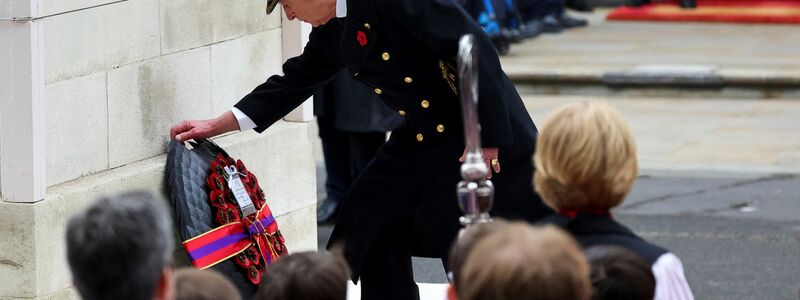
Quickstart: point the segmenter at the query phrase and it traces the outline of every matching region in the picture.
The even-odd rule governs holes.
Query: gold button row
[[[443,133],[445,129],[444,125],[440,124],[438,124],[436,128],[437,132],[442,133]],[[424,139],[424,135],[422,133],[418,133],[416,136],[416,140],[421,143]]]

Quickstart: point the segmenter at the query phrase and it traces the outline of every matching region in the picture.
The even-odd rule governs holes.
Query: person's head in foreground
[[[193,268],[183,268],[175,271],[175,300],[241,300],[240,292],[236,288],[227,278],[214,271],[208,270],[200,270]]]
[[[532,299],[547,300],[587,300],[590,296],[589,267],[576,242],[563,231],[553,226],[535,227],[520,222],[511,224],[501,230],[493,232],[479,241],[469,254],[461,271],[458,288],[458,299],[463,300]]]
[[[615,246],[593,246],[584,251],[591,268],[590,276],[593,288],[592,300],[649,300],[654,298],[656,282],[650,266],[634,253],[626,249]]]
[[[551,114],[542,127],[538,138],[534,157],[536,169],[534,176],[536,190],[546,204],[557,211],[572,210],[584,211],[589,210],[606,211],[620,204],[632,188],[638,169],[634,140],[626,123],[617,111],[604,102],[590,101],[569,104],[561,107]]]
[[[495,219],[494,221],[486,223],[481,223],[473,225],[463,230],[454,244],[449,255],[448,263],[450,270],[448,274],[450,282],[448,289],[448,294],[451,299],[456,299],[456,292],[459,282],[459,276],[464,263],[470,252],[478,242],[491,233],[503,230],[509,223],[500,219]]]
[[[269,266],[265,273],[259,290],[256,295],[257,300],[283,300],[306,299],[331,300],[345,300],[347,293],[347,283],[349,279],[349,268],[341,257],[330,252],[300,252],[281,258]]]
[[[164,200],[146,192],[132,192],[115,196],[102,198],[75,215],[68,222],[66,236],[68,261],[73,277],[73,282],[81,297],[86,300],[107,299],[131,299],[138,300],[161,299],[173,299],[172,257],[173,245],[172,223]]]

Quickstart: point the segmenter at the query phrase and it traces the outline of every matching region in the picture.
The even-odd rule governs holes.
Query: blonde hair
[[[591,294],[588,263],[574,240],[562,230],[550,225],[543,227],[534,227],[525,223],[515,222],[500,231],[493,232],[480,241],[468,255],[460,276],[460,285],[456,286],[459,300],[531,299],[552,300],[588,300]]]
[[[570,104],[560,107],[547,119],[539,134],[534,158],[536,171],[534,176],[535,188],[547,205],[555,209],[610,209],[620,204],[631,189],[638,171],[635,143],[627,124],[617,111],[604,102],[592,101]]]

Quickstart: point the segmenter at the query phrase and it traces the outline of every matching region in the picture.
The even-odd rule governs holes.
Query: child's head
[[[610,209],[620,204],[631,189],[638,171],[635,142],[626,123],[617,111],[604,102],[591,101],[568,104],[557,109],[545,122],[540,131],[534,156],[536,169],[534,177],[536,189],[547,205],[555,209]]]
[[[257,300],[281,300],[304,299],[335,300],[345,300],[347,293],[347,283],[349,279],[349,269],[342,258],[329,252],[300,252],[281,258],[267,268],[263,278],[261,286],[256,296]]]
[[[463,230],[454,244],[451,250],[448,261],[450,272],[449,276],[453,285],[457,287],[461,270],[466,259],[470,252],[478,242],[491,233],[501,230],[510,224],[500,219],[495,219],[494,221],[486,223],[481,223],[473,225]]]
[[[175,300],[237,300],[241,299],[240,293],[232,283],[225,277],[211,270],[200,270],[192,268],[184,268],[175,272]]]
[[[650,266],[636,254],[624,248],[613,246],[595,246],[584,250],[591,267],[591,280],[593,287],[592,300],[619,299],[617,300],[648,300],[653,299],[655,291],[655,279]]]

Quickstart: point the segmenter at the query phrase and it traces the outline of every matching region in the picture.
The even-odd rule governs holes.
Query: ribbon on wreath
[[[254,221],[246,217],[239,221],[220,226],[205,233],[183,242],[184,247],[191,259],[194,266],[199,269],[206,269],[241,253],[255,245],[264,260],[269,264],[277,258],[282,249],[275,249],[269,238],[271,237],[277,240],[279,234],[277,228],[277,224],[268,207],[264,205],[255,215]]]

